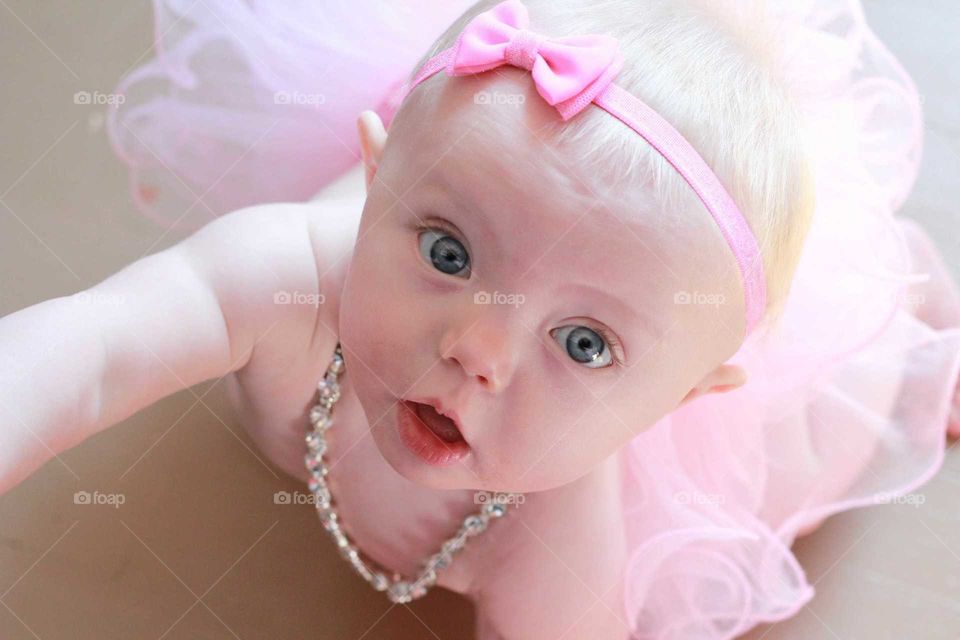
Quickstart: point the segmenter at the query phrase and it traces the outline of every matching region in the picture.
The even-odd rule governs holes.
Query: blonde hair
[[[769,298],[763,323],[769,329],[781,314],[811,224],[814,205],[813,178],[803,146],[799,111],[779,73],[779,53],[774,30],[768,27],[764,0],[523,0],[530,12],[530,28],[553,37],[593,33],[615,36],[627,61],[615,81],[652,107],[690,142],[720,179],[746,217],[761,248]],[[675,169],[649,144],[601,109],[587,109],[569,122],[557,121],[544,129],[560,148],[572,146],[582,167],[604,169],[616,183],[642,180],[652,191],[662,211],[688,211],[709,216],[698,197]],[[451,45],[468,21],[501,0],[480,0],[443,33],[417,65]]]

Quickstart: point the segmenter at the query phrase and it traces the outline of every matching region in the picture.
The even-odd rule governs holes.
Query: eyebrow
[[[434,187],[439,190],[454,197],[460,205],[466,205],[467,196],[461,190],[456,181],[449,179],[445,171],[443,170],[442,165],[438,165],[435,171],[432,171],[423,178],[423,185]]]
[[[561,283],[554,291],[554,296],[570,293],[576,296],[586,295],[600,298],[605,301],[605,305],[614,308],[620,325],[620,321],[626,322],[627,326],[640,326],[639,331],[655,339],[663,328],[656,314],[647,309],[641,310],[602,289],[587,282],[574,281]],[[479,221],[478,225],[492,242],[494,251],[503,254],[496,233],[484,210],[458,188],[455,181],[449,179],[445,172],[441,169],[430,173],[422,182],[447,197],[453,199],[461,210],[475,213],[468,218],[472,221]],[[608,323],[613,330],[617,328],[614,323]]]
[[[565,293],[586,297],[595,297],[603,300],[605,306],[614,309],[618,320],[617,325],[621,321],[626,322],[628,326],[632,326],[636,323],[640,323],[641,331],[655,336],[660,327],[656,314],[652,314],[649,309],[641,310],[618,297],[600,288],[587,283],[579,282],[567,282],[560,285],[554,293],[558,296]],[[616,329],[616,325],[610,322],[611,328]]]
[[[483,235],[490,241],[497,252],[503,251],[492,223],[488,218],[487,213],[475,200],[459,189],[455,181],[449,180],[442,169],[431,173],[422,181],[429,191],[439,193],[443,197],[454,201],[455,205],[462,211],[473,214],[467,217],[471,221],[477,221]]]

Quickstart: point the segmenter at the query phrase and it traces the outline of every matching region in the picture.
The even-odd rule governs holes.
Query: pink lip
[[[463,425],[458,413],[451,407],[445,405],[439,398],[431,397],[426,397],[422,398],[413,398],[408,401],[422,404],[428,404],[433,406],[437,412],[449,418],[453,421],[465,440],[468,440]]]
[[[470,451],[470,446],[465,440],[451,443],[442,441],[419,418],[412,403],[402,399],[397,406],[397,426],[401,441],[416,455],[429,464],[440,466],[450,465],[464,458]]]

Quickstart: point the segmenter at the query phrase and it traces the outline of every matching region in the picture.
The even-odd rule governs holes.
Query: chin
[[[476,489],[476,485],[480,482],[476,475],[470,469],[466,460],[443,466],[429,464],[419,459],[401,440],[397,429],[396,412],[398,407],[394,407],[375,429],[371,429],[371,436],[381,456],[395,472],[410,482],[429,488],[440,490]]]

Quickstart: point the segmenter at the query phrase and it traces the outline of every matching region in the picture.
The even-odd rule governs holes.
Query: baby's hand
[[[302,418],[337,339],[331,322],[340,272],[346,264],[345,250],[352,246],[362,206],[362,194],[355,198],[299,204],[260,205],[224,215],[173,247],[139,260],[84,292],[46,301],[0,319],[0,419],[0,493],[7,491],[55,455],[172,393],[206,380],[224,378],[252,436],[268,457],[289,473],[299,473],[302,462]]]

